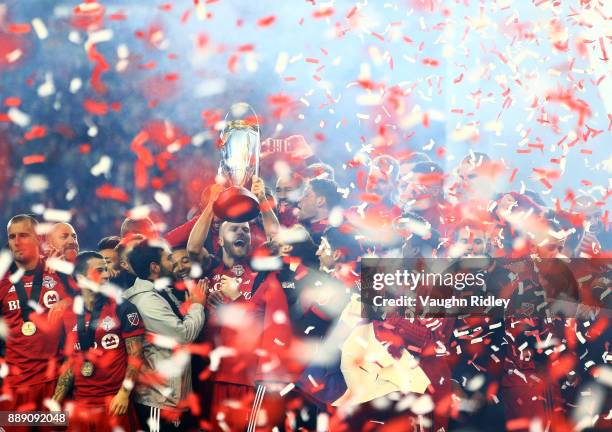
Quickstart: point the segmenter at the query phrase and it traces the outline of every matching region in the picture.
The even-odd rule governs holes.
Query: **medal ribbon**
[[[22,280],[23,278],[14,284],[19,301],[23,320],[24,323],[29,321],[29,315],[33,310],[29,304],[29,300],[35,299],[38,303],[40,300],[40,296],[42,288],[42,283],[43,275],[42,266],[39,264],[35,270],[32,286],[30,299],[28,297]]]
[[[99,298],[94,301],[94,306],[91,313],[89,326],[86,328],[85,319],[85,315],[86,311],[84,309],[84,313],[77,316],[77,334],[82,353],[87,352],[94,345],[95,335],[95,331],[98,325],[98,320],[105,301]]]

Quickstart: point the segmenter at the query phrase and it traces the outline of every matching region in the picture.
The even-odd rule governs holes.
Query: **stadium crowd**
[[[271,170],[253,178],[249,187],[260,203],[261,215],[250,222],[234,223],[217,219],[212,205],[226,186],[214,183],[205,188],[198,212],[184,224],[163,233],[149,217],[128,215],[116,235],[106,237],[82,250],[76,229],[68,222],[46,223],[26,214],[14,215],[7,223],[7,238],[11,256],[0,284],[4,344],[1,411],[67,411],[70,431],[143,430],[151,431],[192,430],[444,430],[471,426],[489,430],[570,430],[586,420],[582,427],[610,428],[612,416],[603,408],[611,397],[592,403],[580,403],[585,394],[595,394],[601,365],[610,364],[610,265],[602,265],[597,273],[554,279],[558,272],[542,270],[547,259],[559,257],[606,261],[611,249],[609,215],[605,210],[605,199],[569,194],[550,208],[536,192],[500,190],[494,180],[508,166],[484,153],[471,152],[448,174],[424,153],[412,152],[399,159],[380,153],[368,161],[360,202],[348,202],[344,189],[335,181],[335,168],[318,159],[299,138],[301,154],[274,178]],[[511,298],[520,297],[521,314],[510,316],[442,317],[364,316],[360,303],[360,270],[363,257],[420,259],[482,257],[500,259],[495,270]],[[564,294],[580,306],[574,313],[547,319],[536,313],[542,291],[548,308]],[[263,142],[264,159],[279,149],[278,139]],[[576,286],[559,286],[571,279]]]

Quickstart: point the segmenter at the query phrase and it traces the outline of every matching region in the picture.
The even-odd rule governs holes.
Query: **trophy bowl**
[[[258,199],[245,186],[249,183],[253,175],[258,175],[260,147],[261,148],[258,118],[252,107],[244,102],[233,104],[225,118],[224,127],[221,133],[221,160],[219,168],[219,175],[223,177],[229,186],[219,196],[213,204],[213,212],[221,220],[233,222],[247,222],[258,216],[260,209]]]

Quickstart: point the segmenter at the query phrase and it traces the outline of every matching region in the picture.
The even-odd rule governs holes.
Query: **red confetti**
[[[36,155],[31,155],[23,157],[23,164],[25,165],[29,165],[41,163],[45,162],[46,158],[46,156],[41,154],[34,154]]]
[[[127,193],[121,188],[113,186],[109,184],[104,184],[96,190],[96,194],[97,198],[114,200],[125,203],[129,202],[129,197]]]
[[[424,58],[421,63],[427,66],[436,67],[440,64],[438,60],[431,58]]]
[[[19,34],[26,34],[30,32],[31,28],[30,24],[26,23],[12,23],[8,25],[7,30],[12,33]]]
[[[262,27],[266,27],[270,26],[276,21],[276,17],[273,15],[270,16],[262,18],[257,21],[257,26]]]
[[[382,41],[384,41],[384,37],[381,35],[375,32],[371,32],[371,35],[378,39]]]
[[[21,104],[21,99],[17,97],[7,97],[4,102],[4,105],[10,107],[19,107]]]
[[[316,19],[328,17],[332,16],[335,12],[335,9],[332,7],[327,7],[314,12],[312,16]]]
[[[94,115],[98,115],[103,116],[107,114],[109,108],[107,103],[102,101],[97,101],[90,99],[86,99],[84,102],[84,107],[86,111]]]
[[[27,132],[24,134],[24,138],[29,141],[30,140],[32,140],[42,138],[47,135],[47,130],[45,126],[35,125],[33,125],[31,129]]]

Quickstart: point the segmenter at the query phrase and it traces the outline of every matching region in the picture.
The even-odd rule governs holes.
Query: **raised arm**
[[[258,199],[262,216],[262,220],[267,240],[274,238],[279,233],[280,225],[273,208],[272,200],[268,200],[265,194],[265,185],[263,179],[253,175],[251,191]]]
[[[197,262],[201,263],[204,268],[211,257],[204,247],[204,243],[208,237],[213,218],[213,204],[223,189],[223,185],[213,184],[210,189],[209,199],[203,211],[195,223],[189,235],[189,238],[187,244],[187,250],[191,258]]]

